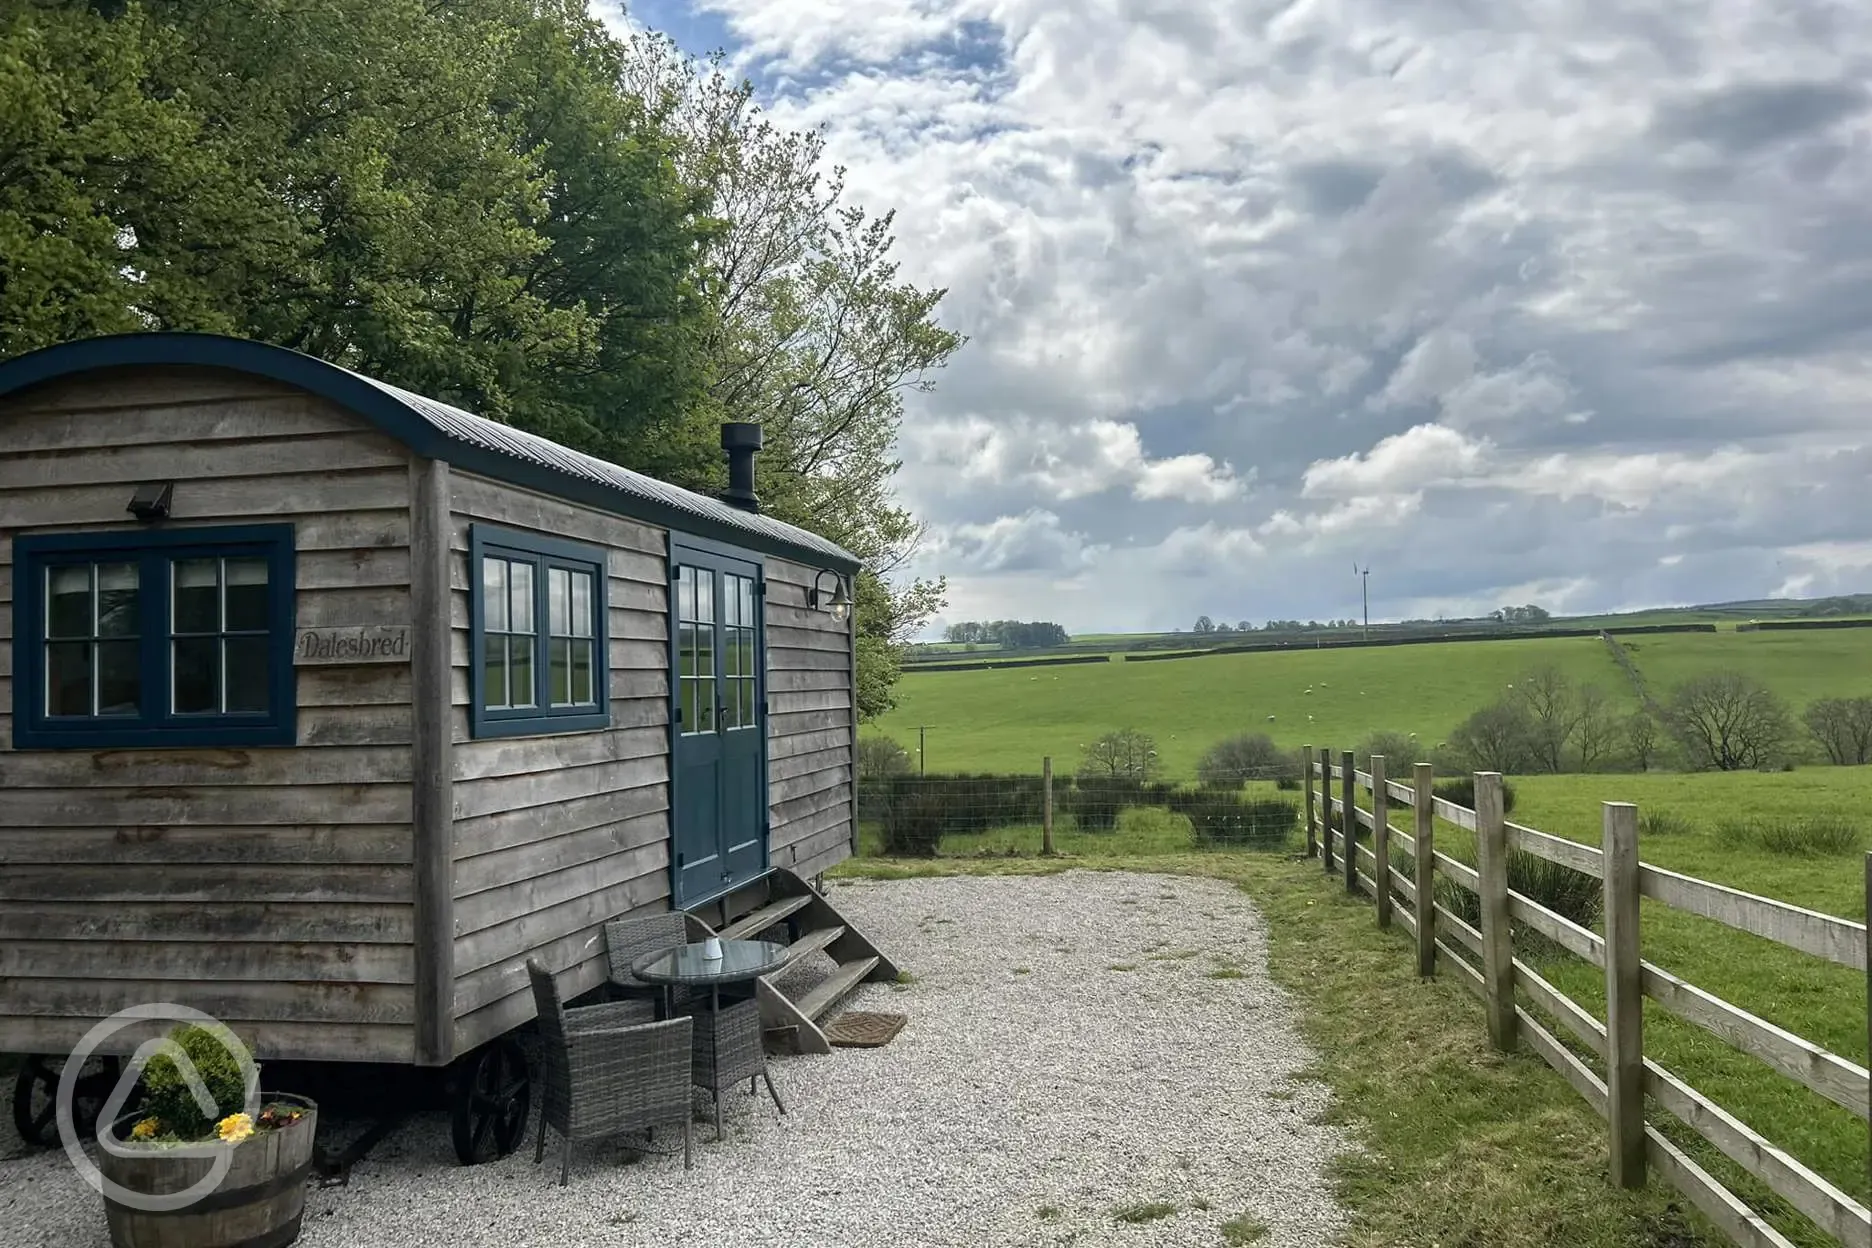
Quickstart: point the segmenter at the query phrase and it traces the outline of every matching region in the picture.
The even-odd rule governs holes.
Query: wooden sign
[[[294,665],[339,665],[408,662],[410,657],[409,627],[404,625],[370,625],[296,630],[294,647]]]

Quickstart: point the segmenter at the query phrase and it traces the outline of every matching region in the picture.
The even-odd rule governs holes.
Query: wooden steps
[[[847,930],[842,924],[811,931],[787,947],[788,966],[792,965],[797,959],[822,950],[844,936]]]
[[[875,956],[870,956],[843,965],[829,977],[814,988],[798,1001],[799,1010],[816,1023],[830,1010],[831,1006],[867,977],[881,960]]]
[[[812,898],[808,896],[793,896],[772,902],[724,927],[718,934],[721,939],[747,939],[755,936],[811,904]]]
[[[734,940],[754,937],[785,921],[791,934],[785,966],[755,983],[764,1029],[773,1039],[788,1038],[800,1052],[829,1053],[831,1048],[818,1024],[860,983],[896,980],[899,968],[811,885],[790,870],[776,868],[731,895],[687,913],[692,931]],[[794,999],[773,983],[817,953],[824,953],[837,965],[830,975]],[[720,923],[719,930],[711,926],[710,919]]]

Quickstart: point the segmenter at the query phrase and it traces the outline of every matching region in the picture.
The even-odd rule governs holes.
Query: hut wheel
[[[32,1054],[25,1059],[17,1074],[13,1097],[13,1118],[22,1141],[39,1146],[52,1146],[60,1141],[56,1116],[56,1099],[63,1068],[63,1058]],[[121,1070],[119,1059],[113,1056],[92,1057],[77,1079],[73,1107],[74,1127],[81,1140],[93,1137],[98,1116],[116,1084]],[[125,1111],[133,1107],[127,1102]]]
[[[451,1121],[454,1146],[461,1164],[473,1165],[506,1157],[516,1149],[524,1137],[531,1105],[531,1076],[525,1053],[515,1038],[508,1035],[484,1045],[467,1058],[455,1083],[452,1100]]]

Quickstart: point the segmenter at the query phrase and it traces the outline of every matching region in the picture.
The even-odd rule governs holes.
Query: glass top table
[[[698,942],[660,951],[635,960],[632,965],[633,975],[649,983],[711,988],[754,980],[781,968],[787,961],[786,947],[776,943],[746,940],[722,940],[722,956],[716,960],[703,957],[704,944]]]

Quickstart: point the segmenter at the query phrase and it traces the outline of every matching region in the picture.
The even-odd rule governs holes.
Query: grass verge
[[[852,859],[830,872],[835,877],[881,879],[960,874],[1046,874],[1077,868],[1200,875],[1234,881],[1255,899],[1266,919],[1271,972],[1299,1007],[1302,1029],[1319,1060],[1308,1072],[1335,1092],[1333,1116],[1363,1139],[1366,1154],[1339,1160],[1325,1177],[1350,1215],[1346,1248],[1417,1245],[1427,1248],[1713,1248],[1724,1241],[1668,1189],[1655,1183],[1640,1193],[1621,1192],[1608,1185],[1604,1126],[1572,1089],[1532,1054],[1498,1055],[1488,1047],[1479,1005],[1453,980],[1418,981],[1403,932],[1377,932],[1368,903],[1347,897],[1312,864],[1263,854],[1208,852],[1126,857],[994,858],[911,861],[869,858]]]

